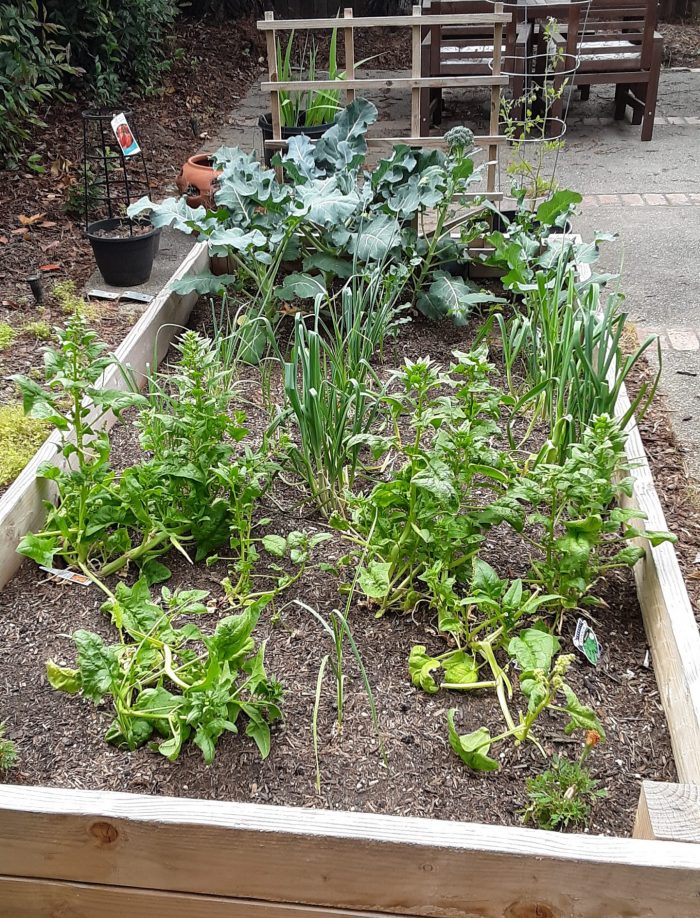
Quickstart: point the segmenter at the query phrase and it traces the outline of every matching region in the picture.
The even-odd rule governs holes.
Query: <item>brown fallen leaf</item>
[[[42,228],[52,228],[57,226],[57,223],[54,221],[41,221],[38,225]]]
[[[7,244],[10,242],[9,241],[8,237],[4,236],[0,236],[0,244]]]
[[[50,174],[54,177],[58,177],[59,175],[68,173],[73,164],[71,161],[59,156],[51,163],[50,170]]]
[[[50,272],[54,271],[61,270],[62,266],[58,263],[51,263],[53,264],[40,265],[39,270],[43,272]]]
[[[42,220],[46,215],[45,211],[42,213],[38,213],[31,216],[27,216],[22,214],[18,215],[18,219],[20,223],[24,226],[30,226]]]
[[[29,230],[25,227],[21,227],[11,231],[11,235],[20,235],[24,237],[29,237]]]

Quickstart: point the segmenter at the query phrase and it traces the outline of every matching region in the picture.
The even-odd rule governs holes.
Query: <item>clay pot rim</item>
[[[187,163],[189,165],[196,169],[205,169],[218,175],[222,174],[220,169],[215,169],[212,165],[213,154],[203,153],[199,154],[196,154],[188,158]]]

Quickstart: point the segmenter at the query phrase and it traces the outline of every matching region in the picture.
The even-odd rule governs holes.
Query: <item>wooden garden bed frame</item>
[[[673,546],[667,543],[653,549],[642,539],[647,555],[635,567],[638,595],[681,784],[643,782],[633,838],[601,837],[459,822],[72,789],[0,785],[0,916],[11,918],[225,918],[651,918],[698,918],[700,899],[700,637]],[[178,327],[185,322],[197,295],[176,296],[167,284],[116,352],[137,373],[143,374],[155,354],[161,359]],[[24,531],[41,523],[43,484],[34,479],[38,462],[55,457],[58,441],[52,436],[2,499],[0,566],[5,581],[20,561],[13,548]],[[626,454],[634,466],[635,494],[625,504],[645,511],[651,529],[667,528],[637,426],[631,422]],[[194,247],[170,281],[206,267],[208,256],[205,242]],[[615,413],[623,415],[630,403],[623,388]],[[120,385],[119,378],[108,373],[104,385]]]
[[[426,92],[432,89],[478,87],[490,87],[490,108],[489,135],[475,135],[474,143],[487,147],[488,159],[485,192],[476,192],[463,197],[486,197],[495,201],[504,197],[496,186],[499,148],[507,139],[499,133],[501,89],[509,85],[509,77],[501,73],[502,35],[504,26],[511,22],[511,14],[504,14],[504,3],[494,3],[492,13],[458,13],[424,16],[420,5],[413,5],[411,15],[368,17],[354,17],[352,8],[344,8],[343,17],[315,19],[275,19],[272,11],[265,12],[265,19],[257,23],[258,29],[265,32],[267,49],[268,81],[261,82],[261,89],[271,95],[272,139],[264,144],[273,150],[287,146],[281,135],[280,91],[316,91],[326,89],[345,91],[347,104],[353,101],[357,92],[389,88],[403,88],[411,91],[411,116],[410,137],[367,138],[368,149],[375,150],[399,143],[420,146],[444,147],[442,138],[421,138],[421,111],[427,104]],[[422,76],[422,41],[431,25],[492,27],[494,34],[494,55],[490,74],[462,76]],[[277,73],[276,32],[293,30],[330,31],[336,28],[343,33],[344,41],[346,80],[317,80],[280,81]],[[354,48],[354,29],[374,29],[387,27],[411,29],[411,77],[364,78],[356,76]]]

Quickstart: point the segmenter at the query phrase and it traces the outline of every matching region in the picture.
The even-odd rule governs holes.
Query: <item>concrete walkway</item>
[[[570,105],[565,148],[558,158],[556,177],[560,185],[578,190],[586,197],[574,227],[588,239],[597,230],[617,232],[620,240],[604,247],[601,269],[623,273],[622,288],[627,294],[626,306],[642,337],[646,332],[660,333],[663,350],[662,390],[667,398],[674,428],[682,443],[687,445],[690,471],[700,481],[700,71],[665,71],[662,75],[653,141],[640,142],[641,127],[612,120],[614,87],[593,87],[588,101],[582,102],[575,93]],[[219,133],[226,144],[261,150],[261,136],[257,124],[258,115],[269,108],[269,101],[255,84]],[[444,127],[463,122],[479,133],[487,133],[487,90],[474,90],[462,93],[446,91]],[[408,135],[410,108],[408,94],[384,90],[369,96],[380,109],[381,122],[372,131],[386,135]],[[508,191],[508,179],[502,164],[501,188]]]
[[[619,233],[619,242],[605,246],[601,264],[605,270],[621,271],[629,316],[637,325],[640,338],[651,332],[660,334],[663,353],[662,390],[666,397],[674,430],[688,451],[689,470],[696,479],[700,479],[700,72],[665,72],[662,77],[653,141],[642,143],[638,140],[639,127],[609,120],[592,124],[574,117],[584,105],[573,103],[565,153],[561,156],[557,179],[564,185],[581,191],[586,196],[575,228],[588,238],[596,229]],[[612,89],[607,87],[608,107],[612,106]],[[585,108],[590,109],[593,93]]]

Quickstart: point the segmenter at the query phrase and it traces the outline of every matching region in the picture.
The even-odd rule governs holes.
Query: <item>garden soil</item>
[[[69,633],[83,627],[114,640],[113,630],[99,609],[103,598],[97,588],[57,583],[28,563],[0,595],[3,625],[0,631],[0,683],[3,687],[1,714],[19,751],[19,766],[4,779],[12,782],[420,816],[515,826],[526,803],[525,779],[545,769],[547,763],[533,745],[497,747],[502,770],[481,775],[468,770],[449,748],[446,719],[448,708],[455,707],[458,730],[465,733],[485,724],[492,732],[502,730],[499,705],[492,693],[428,695],[410,685],[406,663],[411,646],[420,643],[437,652],[446,649],[444,638],[437,634],[431,616],[418,609],[411,615],[390,614],[379,620],[363,602],[355,601],[348,616],[377,702],[381,745],[373,728],[368,704],[354,659],[346,652],[347,700],[342,734],[336,729],[335,686],[327,668],[318,719],[321,790],[317,793],[311,722],[320,658],[333,651],[328,638],[301,602],[326,615],[343,604],[335,576],[310,567],[302,579],[263,614],[256,636],[267,641],[267,669],[285,685],[284,723],[273,728],[272,751],[262,762],[252,739],[227,735],[220,740],[213,765],[206,767],[197,748],[189,744],[174,765],[148,747],[130,753],[108,746],[102,738],[111,720],[109,707],[55,692],[46,681],[45,664],[50,657],[66,665],[75,659]],[[605,605],[595,612],[595,625],[604,650],[596,669],[578,655],[568,678],[581,700],[594,706],[607,731],[607,743],[596,747],[588,763],[608,796],[596,803],[590,827],[592,833],[626,835],[631,832],[642,779],[673,781],[675,774],[667,729],[649,657],[631,571],[615,572],[598,592]],[[454,349],[467,349],[474,328],[457,329],[451,323],[429,324],[416,317],[387,347],[380,372],[427,353],[446,366]],[[292,480],[277,483],[258,511],[273,520],[264,531],[284,534],[294,529],[321,530],[324,523]],[[226,564],[190,566],[179,556],[165,559],[174,571],[171,586],[209,588],[217,604],[209,625],[230,611],[219,582],[227,573]],[[483,556],[504,576],[522,576],[528,559],[517,536],[504,526],[490,534]],[[561,722],[544,714],[536,729],[547,753],[577,757],[581,740],[564,736]],[[114,430],[114,454],[123,467],[138,460],[139,450],[133,427],[127,420]],[[265,424],[259,385],[253,375],[241,389],[253,434],[259,435]],[[341,535],[321,546],[317,560],[334,561],[348,551]],[[571,652],[575,616],[564,620],[561,638],[564,652]],[[201,304],[192,316],[192,327],[209,328],[209,307]]]

